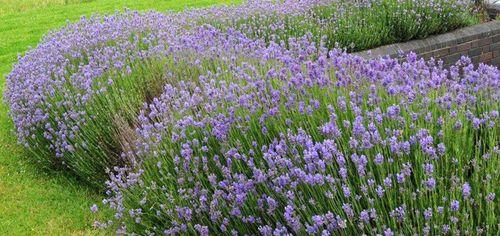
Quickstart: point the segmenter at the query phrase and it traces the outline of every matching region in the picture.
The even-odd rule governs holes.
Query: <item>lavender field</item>
[[[497,67],[483,64],[475,65],[465,56],[447,69],[440,61],[420,59],[413,53],[396,58],[365,59],[350,53],[392,43],[421,38],[481,22],[480,8],[467,0],[365,0],[361,1],[301,0],[271,1],[259,0],[240,4],[172,12],[139,12],[132,10],[82,18],[46,35],[37,46],[20,57],[7,76],[4,95],[18,140],[30,154],[31,160],[44,168],[56,169],[77,177],[81,183],[102,194],[103,200],[87,207],[91,212],[112,211],[107,218],[93,222],[95,228],[133,235],[412,235],[495,235],[500,230],[496,195],[499,191],[499,140],[500,72]]]

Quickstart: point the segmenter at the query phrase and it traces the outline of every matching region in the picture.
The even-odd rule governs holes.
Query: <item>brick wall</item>
[[[442,60],[446,66],[452,65],[463,55],[469,56],[475,64],[484,63],[497,66],[500,66],[500,20],[496,20],[473,26],[464,28],[440,35],[431,36],[425,39],[412,41],[384,46],[370,50],[354,53],[367,58],[374,58],[387,55],[397,58],[399,50],[407,53],[411,51],[416,53],[421,57],[426,59],[433,58]]]

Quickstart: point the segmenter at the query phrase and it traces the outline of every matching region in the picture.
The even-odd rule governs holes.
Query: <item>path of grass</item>
[[[29,159],[20,146],[16,144],[16,139],[13,134],[13,125],[7,114],[7,106],[0,101],[0,235],[85,235],[102,234],[103,232],[93,231],[91,225],[94,217],[88,209],[91,204],[99,200],[99,195],[80,185],[77,180],[62,173],[48,173],[37,170],[36,166],[30,164]],[[4,76],[9,72],[19,53],[23,53],[30,46],[34,47],[44,34],[50,30],[63,26],[67,20],[74,21],[79,19],[83,15],[89,15],[93,13],[108,13],[126,8],[142,10],[147,9],[165,10],[169,9],[180,10],[186,7],[200,7],[218,3],[234,3],[234,0],[100,0],[93,1],[88,0],[0,0],[0,91],[4,91]]]

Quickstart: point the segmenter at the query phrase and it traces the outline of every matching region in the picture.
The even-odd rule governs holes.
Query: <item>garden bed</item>
[[[354,52],[394,43],[404,42],[414,39],[421,39],[429,36],[448,32],[460,28],[477,24],[488,19],[481,7],[467,3],[467,1],[449,1],[437,0],[433,1],[421,0],[401,1],[393,0],[371,1],[331,1],[313,0],[300,3],[284,4],[278,4],[270,6],[262,5],[251,3],[235,9],[227,9],[230,13],[215,13],[208,12],[206,17],[202,17],[202,22],[211,24],[222,29],[234,29],[242,32],[249,38],[265,40],[267,42],[286,43],[289,38],[296,38],[310,33],[311,40],[318,44],[322,43],[329,49],[336,47],[344,48],[350,52]]]
[[[265,1],[234,7],[203,9],[170,14],[128,12],[102,17],[85,18],[45,37],[38,47],[26,53],[7,78],[5,98],[10,107],[19,140],[45,166],[66,170],[99,188],[106,178],[107,197],[102,201],[116,213],[109,221],[95,223],[96,227],[116,226],[119,234],[260,234],[264,235],[305,234],[449,234],[495,232],[496,222],[495,195],[499,178],[495,171],[498,165],[499,69],[485,64],[475,68],[470,59],[462,58],[450,69],[441,68],[433,61],[420,60],[412,52],[402,59],[380,58],[368,60],[338,48],[348,45],[349,52],[393,40],[401,41],[450,30],[471,23],[475,16],[458,9],[461,1],[377,1],[354,6],[354,17],[323,0],[297,1],[282,4]],[[363,14],[370,6],[378,10]],[[103,205],[90,207],[95,212]]]

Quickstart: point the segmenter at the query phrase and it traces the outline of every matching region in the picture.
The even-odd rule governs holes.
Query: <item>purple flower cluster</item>
[[[278,45],[262,46],[261,51],[253,56],[265,56],[256,63],[251,58],[228,61],[223,68],[209,69],[195,80],[179,80],[165,85],[163,94],[144,106],[140,113],[136,130],[137,139],[125,156],[139,161],[127,170],[112,176],[108,201],[120,216],[118,221],[133,222],[128,229],[134,232],[155,232],[169,234],[196,232],[200,234],[210,233],[299,234],[382,233],[387,235],[418,232],[457,232],[478,227],[493,227],[496,218],[480,196],[495,192],[495,183],[490,178],[479,184],[472,176],[486,176],[493,173],[494,163],[483,158],[483,154],[498,156],[496,128],[498,103],[500,74],[497,68],[485,65],[474,68],[469,59],[463,58],[448,70],[434,61],[419,60],[412,53],[402,61],[386,58],[368,61],[337,50],[329,50],[308,42],[308,37],[289,42],[297,47],[286,48]],[[138,216],[127,216],[126,211],[138,210],[157,219],[154,230],[137,220]],[[474,125],[474,119],[481,119],[493,126]],[[472,213],[479,205],[486,213],[480,216]],[[454,125],[458,119],[464,125],[458,130]],[[430,222],[440,227],[436,228],[425,227]],[[474,132],[476,139],[466,138]],[[478,149],[478,143],[489,143]]]
[[[168,15],[130,12],[106,17],[85,18],[47,36],[39,46],[22,57],[7,79],[6,100],[10,106],[19,140],[43,160],[68,167],[81,177],[95,178],[95,174],[108,168],[107,197],[103,202],[115,211],[113,222],[97,223],[98,227],[119,224],[117,233],[158,234],[260,234],[264,235],[313,234],[431,234],[482,231],[491,232],[497,223],[494,205],[497,190],[496,165],[498,161],[498,111],[500,95],[500,73],[498,68],[482,64],[476,67],[465,57],[449,68],[444,68],[440,62],[420,60],[413,53],[399,59],[383,58],[367,60],[330,47],[311,32],[274,41],[255,39],[245,29],[198,26],[200,21],[210,22],[210,17],[218,17],[222,22],[242,19],[244,8],[213,8]],[[290,5],[265,2],[252,4],[259,13],[302,14],[305,10],[329,1],[297,1]],[[95,212],[99,209],[95,204],[90,209]]]
[[[372,48],[378,46],[444,32],[445,31],[466,25],[464,18],[474,18],[470,11],[473,4],[468,0],[365,0],[349,1],[327,0],[290,0],[284,1],[262,0],[260,1],[250,1],[239,7],[228,9],[222,12],[217,9],[195,11],[195,16],[204,11],[202,20],[222,29],[232,28],[242,32],[251,38],[277,42],[285,42],[292,37],[300,37],[308,33],[312,33],[311,40],[317,43],[321,42],[331,49],[337,45],[355,51]]]
[[[169,39],[174,37],[178,24],[173,23],[168,16],[157,13],[140,14],[136,12],[129,12],[123,15],[115,15],[103,17],[82,18],[78,23],[69,25],[59,31],[50,33],[36,49],[28,51],[13,68],[12,72],[7,76],[5,98],[10,107],[10,114],[14,121],[19,142],[26,146],[39,160],[51,164],[67,166],[86,178],[92,176],[117,163],[116,156],[104,146],[112,141],[105,134],[87,133],[92,125],[101,122],[96,118],[110,109],[109,105],[98,111],[91,109],[90,104],[98,102],[99,98],[106,97],[109,89],[115,87],[119,78],[131,74],[132,66],[131,62],[144,60],[164,54],[167,50],[165,46]],[[98,129],[109,133],[107,123]],[[158,32],[143,38],[139,37],[151,31]],[[95,157],[96,154],[103,157]]]

